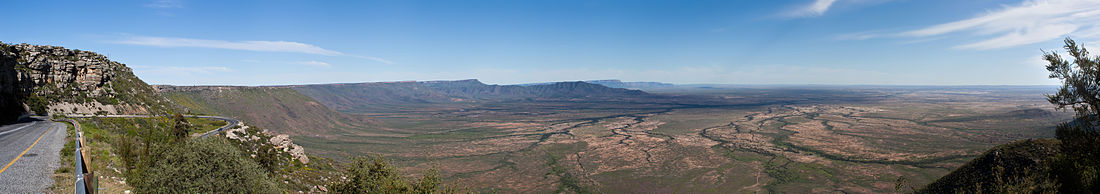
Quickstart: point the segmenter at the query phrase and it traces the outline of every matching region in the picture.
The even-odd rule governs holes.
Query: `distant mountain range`
[[[657,82],[624,82],[620,80],[591,80],[583,82],[603,85],[608,87],[617,88],[623,88],[642,89],[659,88],[674,87],[674,84]]]
[[[675,87],[676,85],[668,83],[654,82],[624,82],[620,80],[614,79],[607,80],[597,80],[579,81],[581,82],[600,85],[613,88],[640,89],[647,89],[660,88]],[[557,83],[561,82],[545,82],[539,83],[518,84],[518,86],[527,86],[548,85]]]
[[[526,85],[491,85],[485,84],[475,79],[450,81],[425,81],[357,83],[351,84],[327,84],[292,86],[292,88],[336,110],[355,112],[359,110],[406,106],[420,104],[458,104],[488,101],[519,100],[580,99],[630,98],[648,96],[648,93],[638,90],[608,87],[603,85],[584,82],[562,82]]]

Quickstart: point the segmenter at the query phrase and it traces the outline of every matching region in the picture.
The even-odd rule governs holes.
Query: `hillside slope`
[[[165,98],[159,95],[147,84],[136,77],[129,68],[122,64],[108,59],[104,56],[90,51],[72,50],[63,47],[22,44],[17,45],[0,43],[0,108],[4,109],[0,116],[5,120],[10,121],[13,115],[17,116],[25,111],[17,104],[32,99],[44,101],[42,109],[51,114],[161,114],[173,111]],[[36,103],[29,103],[31,109],[35,109]]]
[[[362,117],[355,117],[334,111],[326,107],[309,97],[301,94],[294,90],[286,87],[251,87],[229,86],[171,86],[159,85],[155,87],[175,103],[194,114],[202,114],[228,116],[244,120],[254,125],[282,133],[293,135],[310,134],[322,134],[337,129],[360,128],[370,122]]]
[[[1023,140],[995,147],[918,191],[920,193],[1027,193],[1044,190],[1053,191],[1053,180],[1047,179],[1050,172],[1048,165],[1050,159],[1060,152],[1060,142],[1055,139],[1038,139],[1036,140]]]

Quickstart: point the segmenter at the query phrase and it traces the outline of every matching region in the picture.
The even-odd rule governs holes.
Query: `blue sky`
[[[101,2],[95,1],[0,1],[6,13],[5,30],[0,30],[0,42],[46,44],[99,52],[132,67],[138,76],[150,83],[184,85],[261,85],[419,80],[479,79],[488,83],[506,84],[570,80],[613,79],[678,83],[769,84],[1011,85],[1057,84],[1046,77],[1040,49],[1059,50],[1066,35],[1092,46],[1100,36],[1100,1],[1092,0],[965,0],[901,0],[659,1],[635,0],[611,1],[568,0],[550,1],[216,1],[162,0]]]

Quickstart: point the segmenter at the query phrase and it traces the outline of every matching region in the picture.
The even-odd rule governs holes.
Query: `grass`
[[[562,193],[568,191],[576,193],[592,193],[582,186],[579,179],[558,163],[561,157],[554,154],[548,153],[548,160],[547,165],[552,169],[546,174],[549,175],[557,176],[559,185],[555,193]]]
[[[59,153],[60,157],[60,165],[57,170],[54,171],[52,177],[54,179],[54,183],[49,188],[50,191],[54,193],[74,193],[75,171],[75,145],[77,140],[74,126],[70,123],[66,122],[62,122],[66,127],[66,131],[65,144]]]
[[[200,118],[185,118],[192,126],[190,133],[193,134],[201,134],[218,129],[228,124],[226,121],[214,119]]]

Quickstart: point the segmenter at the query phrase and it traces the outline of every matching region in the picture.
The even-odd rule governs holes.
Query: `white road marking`
[[[13,130],[6,131],[2,132],[0,132],[0,136],[4,135],[8,133],[14,132],[22,129],[33,125],[37,123],[38,122],[33,122],[31,123],[26,125],[15,129]]]

